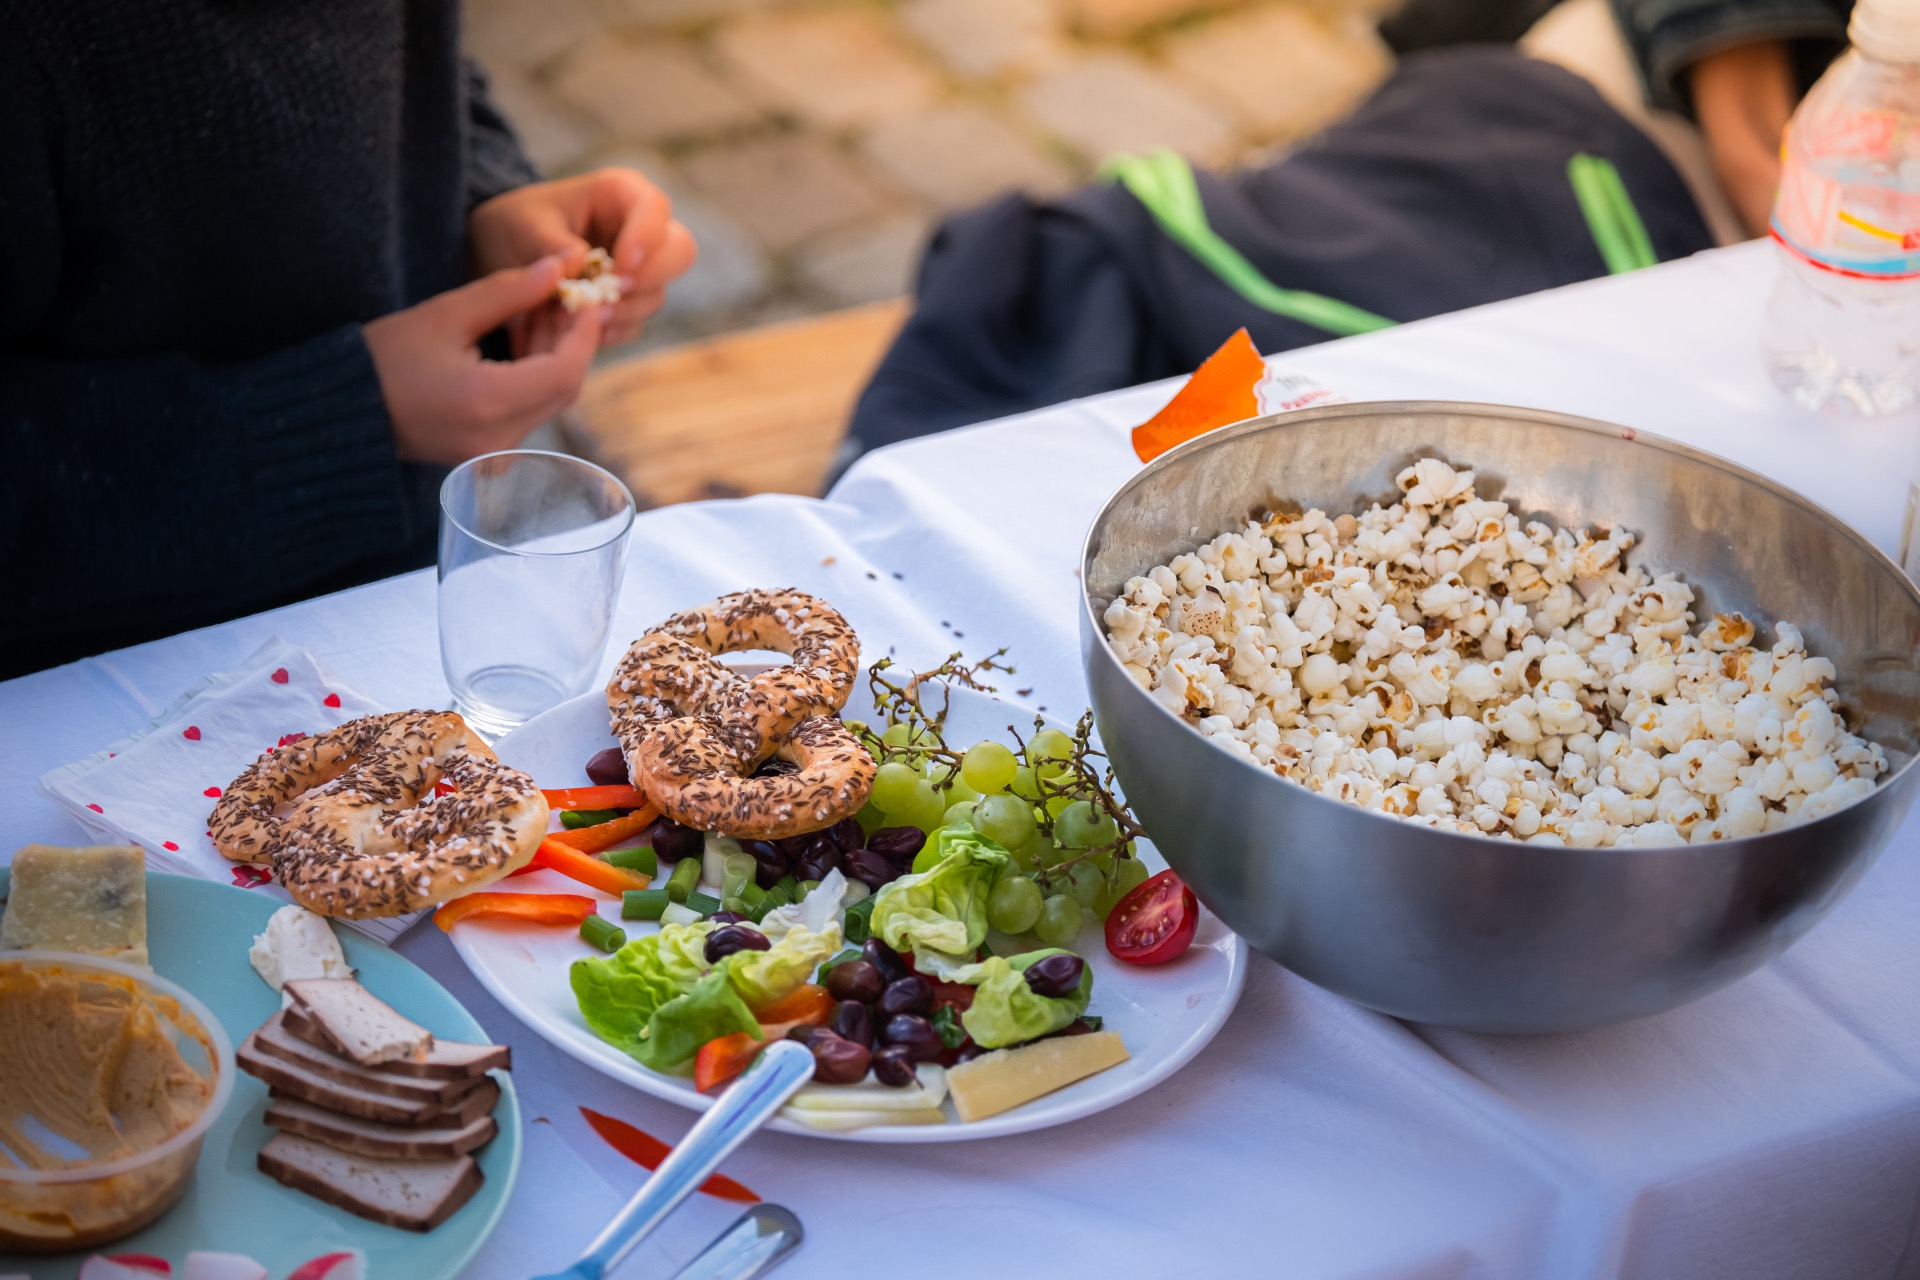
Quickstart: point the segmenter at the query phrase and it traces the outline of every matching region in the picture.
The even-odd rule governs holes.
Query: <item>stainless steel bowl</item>
[[[1259,949],[1309,980],[1377,1010],[1416,1021],[1489,1032],[1546,1032],[1599,1026],[1672,1008],[1742,977],[1798,939],[1831,909],[1867,869],[1913,802],[1920,727],[1920,593],[1887,557],[1823,509],[1755,474],[1684,446],[1625,428],[1548,412],[1474,404],[1410,402],[1343,405],[1255,419],[1210,433],[1157,459],[1111,498],[1092,526],[1083,555],[1082,653],[1099,730],[1128,798],[1170,862],[1211,910]],[[1324,797],[1214,746],[1134,684],[1106,644],[1100,615],[1129,578],[1240,524],[1251,512],[1293,504],[1346,512],[1398,498],[1394,475],[1425,455],[1474,469],[1481,493],[1565,527],[1626,526],[1640,536],[1635,562],[1680,572],[1697,593],[1696,612],[1738,610],[1767,626],[1781,618],[1801,626],[1811,652],[1833,659],[1849,725],[1886,748],[1895,770],[1867,800],[1798,828],[1744,839],[1675,848],[1549,848],[1429,829]]]

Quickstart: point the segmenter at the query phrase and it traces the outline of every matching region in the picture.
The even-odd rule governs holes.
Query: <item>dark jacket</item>
[[[535,177],[475,68],[460,57],[456,0],[174,0],[0,1],[0,355],[0,677],[204,624],[432,560],[437,470],[400,464],[360,324],[464,281],[467,214],[480,201]]]

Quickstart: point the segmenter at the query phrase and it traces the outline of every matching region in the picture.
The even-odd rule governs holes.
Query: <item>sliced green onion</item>
[[[566,810],[559,814],[564,829],[572,830],[599,825],[612,820],[618,816],[618,811],[611,809],[601,810]]]
[[[644,845],[609,851],[602,856],[609,864],[626,869],[636,871],[652,876],[658,874],[658,862],[656,853],[650,845]]]
[[[662,924],[674,924],[689,925],[698,923],[702,918],[698,912],[680,903],[669,903],[661,917]]]
[[[768,891],[759,887],[756,883],[749,881],[741,890],[739,896],[747,905],[750,913],[760,908],[767,896]]]
[[[625,931],[604,917],[595,914],[585,918],[580,927],[580,936],[591,945],[605,952],[614,952],[624,946],[627,940]]]
[[[698,913],[701,918],[712,915],[721,909],[721,900],[702,892],[694,891],[687,895],[684,905]]]
[[[842,906],[851,906],[869,897],[873,892],[870,887],[860,880],[849,878],[846,883],[842,896]]]
[[[699,883],[702,869],[700,859],[696,857],[686,857],[676,864],[668,880],[665,890],[674,903],[684,903]]]
[[[727,854],[722,860],[721,898],[738,897],[744,884],[752,883],[756,872],[757,865],[752,855],[743,852]]]
[[[627,890],[623,893],[622,918],[630,920],[659,920],[667,906],[672,905],[666,889]]]
[[[793,875],[789,874],[782,877],[775,885],[776,890],[784,887],[787,896],[786,901],[790,903],[799,899],[799,882]]]
[[[871,935],[870,919],[877,900],[877,896],[868,896],[850,907],[845,911],[843,930],[846,941],[850,943],[864,943]]]

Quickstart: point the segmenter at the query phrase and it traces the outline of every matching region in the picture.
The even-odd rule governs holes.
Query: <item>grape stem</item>
[[[937,789],[947,789],[959,774],[963,753],[947,746],[942,733],[950,710],[951,689],[957,686],[991,694],[997,690],[982,678],[991,673],[1015,674],[1015,668],[1003,661],[1009,651],[1004,646],[982,660],[970,663],[957,651],[936,667],[910,675],[903,684],[885,675],[895,666],[892,659],[878,659],[868,671],[874,705],[886,721],[883,730],[904,724],[908,729],[907,744],[890,744],[869,725],[851,726],[880,764],[899,761],[924,773]],[[1085,710],[1070,735],[1072,747],[1065,759],[1032,756],[1028,740],[1009,724],[1008,731],[1017,745],[1016,758],[1034,780],[1037,827],[1052,842],[1056,821],[1048,802],[1085,800],[1096,812],[1112,820],[1117,834],[1113,840],[1081,850],[1045,869],[1036,869],[1033,878],[1049,889],[1084,861],[1106,855],[1132,857],[1132,842],[1147,834],[1120,796],[1108,757],[1093,746],[1093,714]],[[940,689],[940,703],[936,710],[920,694],[927,685]],[[1063,766],[1053,777],[1042,776],[1041,764]],[[1044,718],[1035,715],[1034,734],[1047,727]],[[934,769],[945,770],[935,779]]]

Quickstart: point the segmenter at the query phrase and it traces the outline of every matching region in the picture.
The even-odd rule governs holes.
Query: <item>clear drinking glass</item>
[[[485,736],[499,736],[558,703],[588,691],[600,662],[621,583],[635,504],[627,487],[610,472],[573,456],[517,449],[480,456],[457,467],[442,484],[438,576],[439,633],[443,667],[457,710]]]

